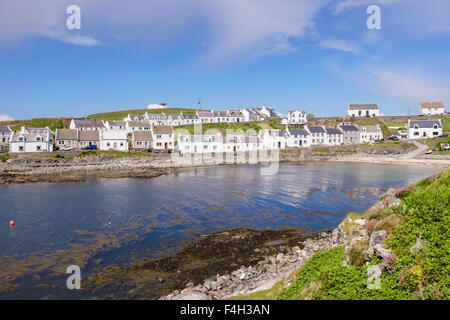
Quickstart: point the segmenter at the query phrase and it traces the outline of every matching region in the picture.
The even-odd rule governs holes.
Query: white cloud
[[[0,121],[11,121],[15,120],[10,116],[5,114],[0,114]]]
[[[239,55],[259,56],[269,54],[280,54],[296,52],[295,40],[308,33],[315,17],[319,10],[329,4],[332,0],[286,0],[282,1],[270,0],[189,0],[131,0],[126,2],[117,0],[78,0],[76,4],[81,8],[81,31],[67,30],[65,22],[68,16],[65,9],[72,4],[73,0],[2,0],[2,8],[0,12],[0,45],[8,45],[15,42],[19,42],[35,37],[45,37],[76,45],[90,46],[118,42],[134,42],[155,47],[169,43],[176,43],[180,40],[195,43],[208,43],[206,54],[209,59],[218,60]]]
[[[402,1],[404,0],[379,0],[375,1],[371,0],[345,0],[338,2],[334,7],[334,14],[339,14],[348,9],[365,5],[370,5],[375,4],[380,5],[385,4],[389,4]]]
[[[341,51],[348,52],[355,54],[359,54],[360,50],[359,46],[357,44],[349,42],[345,40],[339,39],[325,39],[318,44],[321,46],[327,49],[333,49]]]
[[[385,95],[413,104],[417,104],[421,101],[444,101],[447,105],[450,104],[450,91],[447,89],[450,88],[450,78],[439,78],[428,73],[415,69],[406,69],[402,70],[396,69],[382,68],[375,66],[365,68],[368,77],[359,78],[364,85],[370,89],[379,93]],[[359,74],[361,75],[362,73],[360,69]]]

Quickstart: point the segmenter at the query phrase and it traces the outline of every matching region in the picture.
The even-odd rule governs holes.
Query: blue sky
[[[444,0],[313,0],[131,0],[126,2],[115,0],[3,0],[0,4],[0,120],[63,116],[83,116],[94,113],[145,107],[149,103],[165,102],[171,107],[195,107],[197,99],[201,97],[203,108],[218,109],[269,105],[284,113],[295,107],[319,116],[345,115],[347,100],[357,103],[379,103],[382,114],[415,114],[420,101],[443,101],[448,109],[450,95],[450,1]],[[81,8],[81,30],[67,30],[66,25],[66,8],[73,3]],[[368,30],[366,7],[376,3],[381,9],[381,30]]]

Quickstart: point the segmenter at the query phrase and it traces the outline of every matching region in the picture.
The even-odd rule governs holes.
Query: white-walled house
[[[344,142],[344,134],[340,129],[336,128],[326,128],[327,137],[326,140],[326,144],[329,145],[333,146],[336,145],[342,145]]]
[[[22,127],[20,131],[14,132],[11,138],[10,143],[10,153],[35,152],[53,152],[53,134],[50,129],[46,128],[32,128],[35,130],[32,131],[25,127]]]
[[[327,142],[327,132],[324,127],[305,126],[305,129],[310,133],[311,139],[311,145],[325,145]]]
[[[167,117],[168,125],[177,126],[181,125],[182,123],[182,119],[181,114],[167,114],[166,117]]]
[[[151,121],[145,120],[147,121],[127,121],[126,124],[126,128],[128,133],[132,133],[132,132],[137,130],[140,131],[144,130],[148,130],[150,131],[152,126],[150,122]]]
[[[288,124],[305,124],[307,121],[306,116],[307,116],[305,111],[301,110],[293,110],[289,111],[287,116]]]
[[[232,119],[228,111],[214,111],[215,123],[231,123],[232,121]]]
[[[127,131],[127,122],[123,121],[106,121],[105,126],[106,129],[108,130],[112,130]]]
[[[339,125],[339,129],[343,132],[344,142],[345,145],[354,144],[359,144],[360,142],[360,131],[358,127],[358,126],[351,124],[342,124],[344,125]]]
[[[152,126],[152,130],[153,148],[161,150],[166,149],[174,149],[175,145],[175,140],[173,128],[172,126],[160,125],[156,126]]]
[[[368,143],[380,141],[382,138],[383,140],[383,134],[380,126],[378,125],[361,125],[360,127],[359,125],[360,133],[360,143]]]
[[[200,119],[198,118],[197,114],[193,114],[185,113],[181,112],[181,125],[193,125],[198,124],[200,123]]]
[[[228,113],[230,114],[230,118],[232,123],[240,123],[244,122],[244,117],[243,113],[239,110],[229,110]]]
[[[200,120],[201,123],[213,123],[215,122],[215,118],[214,113],[213,111],[197,111],[197,115]]]
[[[104,130],[105,128],[104,122],[101,120],[84,120],[72,119],[69,126],[70,129],[83,130]]]
[[[167,117],[164,113],[146,113],[145,116],[146,116],[145,120],[148,120],[153,126],[160,125],[170,125],[170,122]]]
[[[13,134],[12,130],[7,126],[0,126],[0,146],[5,146],[9,145],[10,140]]]
[[[133,149],[148,149],[153,147],[153,139],[152,132],[147,130],[145,131],[133,131],[132,136],[132,145]]]
[[[288,128],[287,131],[289,135],[287,142],[287,146],[290,147],[309,147],[311,146],[310,135],[308,131],[304,129],[296,129]]]
[[[214,135],[179,135],[177,142],[178,142],[178,149],[180,153],[214,153],[223,152],[223,137],[219,134]]]
[[[281,130],[270,130],[266,129],[262,135],[263,145],[265,148],[270,149],[285,149],[287,145],[289,137],[289,135],[287,131]]]
[[[106,150],[125,151],[129,150],[128,138],[128,134],[126,131],[114,130],[103,130],[100,134],[100,150]]]
[[[421,102],[420,106],[419,107],[419,114],[422,115],[441,115],[445,114],[445,108],[443,102]]]
[[[377,117],[380,115],[379,110],[379,108],[377,104],[351,104],[349,100],[348,105],[348,109],[347,116],[350,117]]]
[[[437,137],[443,134],[443,128],[441,120],[408,120],[408,139],[423,139]]]

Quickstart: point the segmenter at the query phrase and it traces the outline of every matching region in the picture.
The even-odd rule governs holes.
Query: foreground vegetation
[[[426,179],[404,190],[400,196],[402,200],[400,205],[392,208],[385,208],[374,213],[361,215],[361,217],[368,220],[367,228],[369,233],[376,229],[387,230],[388,234],[386,245],[395,255],[395,261],[392,266],[391,272],[385,273],[381,279],[381,289],[368,289],[367,284],[367,265],[352,265],[343,267],[344,251],[343,246],[319,252],[311,258],[299,272],[293,285],[277,295],[277,299],[450,299],[450,170],[446,170],[436,179]],[[425,248],[415,252],[410,248],[415,245],[419,236]],[[370,265],[380,264],[379,258],[373,257]],[[383,221],[382,225],[375,223]],[[274,289],[279,292],[279,287]]]
[[[411,149],[415,149],[418,147],[417,146],[411,143],[409,143],[405,141],[399,142],[401,141],[387,141],[385,142],[381,142],[373,144],[360,144],[359,146],[360,148],[369,149],[376,149],[391,150],[404,149],[402,150]]]

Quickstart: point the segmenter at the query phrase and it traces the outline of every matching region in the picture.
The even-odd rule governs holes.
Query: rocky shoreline
[[[367,211],[367,217],[350,214],[344,219],[338,227],[331,231],[321,232],[291,247],[286,251],[267,256],[254,265],[247,267],[243,266],[235,271],[207,279],[200,284],[195,285],[191,281],[183,290],[176,290],[168,295],[162,296],[159,300],[204,300],[227,299],[237,296],[241,296],[272,288],[277,282],[282,281],[285,288],[289,287],[295,279],[295,274],[316,252],[345,245],[345,254],[342,266],[368,264],[372,256],[376,255],[382,260],[381,264],[368,267],[367,272],[368,279],[375,281],[382,277],[383,273],[390,271],[395,262],[395,255],[383,246],[389,232],[384,229],[400,223],[392,220],[392,216],[379,221],[375,224],[369,223],[368,218],[387,208],[399,205],[402,197],[409,191],[406,187],[398,189],[389,189],[387,193],[381,196],[378,202]],[[416,247],[422,245],[419,238],[416,244],[411,250],[416,250]],[[434,175],[428,179],[433,179],[438,175]]]
[[[270,289],[276,283],[283,280],[285,286],[289,286],[294,279],[292,272],[299,268],[318,251],[341,245],[346,242],[346,235],[339,226],[332,231],[320,232],[311,237],[299,242],[296,246],[285,248],[284,252],[280,252],[266,257],[255,264],[247,267],[243,266],[233,272],[206,279],[202,284],[196,285],[190,281],[183,290],[176,290],[170,294],[160,298],[160,300],[209,300],[226,299],[236,296],[250,294],[257,291]]]

